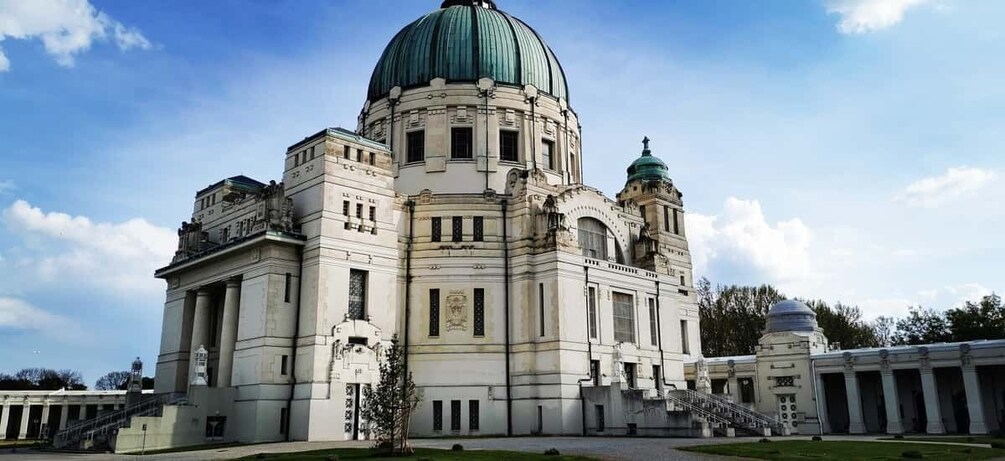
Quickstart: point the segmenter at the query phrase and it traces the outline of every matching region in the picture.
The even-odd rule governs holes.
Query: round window
[[[781,405],[781,409],[784,411],[787,410],[787,406],[785,405]]]
[[[788,419],[788,415],[787,413],[783,413],[782,415],[783,419]]]
[[[793,411],[797,410],[796,405],[794,404],[792,405],[791,406],[791,410],[793,410]]]

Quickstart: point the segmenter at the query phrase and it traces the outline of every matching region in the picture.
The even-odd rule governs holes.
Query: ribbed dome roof
[[[371,101],[386,96],[395,85],[404,88],[424,86],[437,76],[450,82],[465,81],[474,82],[481,78],[490,78],[501,84],[533,85],[540,91],[556,97],[568,99],[567,85],[564,73],[553,53],[534,30],[518,19],[498,10],[490,0],[448,0],[443,2],[442,7],[416,20],[397,33],[385,49],[372,74],[367,99]]]
[[[640,157],[631,163],[627,170],[628,177],[627,182],[638,180],[661,180],[670,181],[669,171],[667,165],[660,159],[652,155],[648,145],[649,141],[647,136],[643,141],[644,149]]]
[[[767,314],[766,330],[768,333],[797,331],[808,332],[812,332],[816,330],[818,326],[815,312],[804,303],[794,300],[783,300],[773,305],[769,310]]]

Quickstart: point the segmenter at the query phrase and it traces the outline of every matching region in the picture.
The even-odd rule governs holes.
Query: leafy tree
[[[752,354],[764,330],[766,313],[771,306],[785,297],[773,287],[765,284],[757,287],[745,286],[717,286],[713,289],[710,282],[703,278],[698,282],[697,291],[701,331],[702,351],[705,356],[714,357]]]
[[[367,387],[363,390],[366,403],[361,412],[361,417],[370,424],[376,447],[387,449],[393,454],[406,454],[412,450],[408,445],[408,432],[410,417],[419,402],[410,372],[406,377],[404,365],[404,350],[399,346],[396,334],[392,339],[390,347],[386,351],[385,359],[380,365],[380,380],[375,387]]]
[[[913,345],[944,342],[950,342],[953,337],[949,323],[943,315],[933,309],[916,306],[910,309],[907,317],[900,319],[896,322],[896,332],[893,338],[893,345]]]
[[[875,333],[878,342],[878,346],[883,347],[889,346],[893,344],[894,336],[896,332],[896,322],[893,317],[885,316],[879,316],[872,323],[872,328]]]
[[[95,384],[95,389],[100,390],[127,390],[131,373],[128,371],[112,371],[98,379]]]
[[[25,368],[12,375],[0,374],[0,390],[57,390],[61,389],[74,390],[86,390],[87,388],[80,373],[70,369],[57,370],[42,368]]]
[[[967,301],[964,306],[945,311],[945,318],[948,323],[953,341],[967,341],[981,339],[1000,339],[1005,338],[1005,308],[1000,297],[994,293],[982,298],[980,302]]]
[[[839,343],[842,348],[850,349],[866,347],[875,347],[881,345],[873,325],[865,321],[861,311],[858,307],[837,303],[832,307],[822,300],[805,302],[817,314],[817,323],[831,343]]]

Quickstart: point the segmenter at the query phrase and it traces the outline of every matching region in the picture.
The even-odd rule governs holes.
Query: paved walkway
[[[585,455],[611,461],[658,460],[679,460],[683,461],[736,459],[696,454],[678,450],[682,447],[711,444],[758,441],[759,437],[702,439],[694,438],[563,437],[514,437],[510,438],[439,439],[415,439],[411,442],[415,447],[448,449],[455,443],[461,443],[466,450],[486,449],[534,452],[541,453],[550,448],[556,448],[563,454]],[[20,450],[12,454],[8,448],[0,449],[0,461],[37,461],[60,460],[86,461],[109,460],[177,461],[228,460],[263,453],[280,453],[318,450],[335,448],[368,447],[371,442],[292,442],[246,445],[185,452],[142,456],[103,454],[67,454]],[[875,441],[878,436],[824,436],[826,440]],[[793,436],[778,440],[808,440],[810,436]],[[897,440],[890,440],[886,443],[903,443]]]

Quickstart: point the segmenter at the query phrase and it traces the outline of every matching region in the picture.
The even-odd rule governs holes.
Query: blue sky
[[[639,154],[641,137],[648,136],[684,195],[696,271],[717,283],[774,283],[791,295],[857,304],[870,316],[902,314],[913,303],[942,309],[1001,287],[1005,255],[1003,187],[1005,106],[1005,39],[999,27],[1005,4],[994,0],[620,1],[555,0],[547,1],[499,0],[500,8],[530,23],[551,45],[568,75],[572,105],[583,124],[585,180],[613,197],[624,181],[623,168]],[[176,245],[175,227],[189,216],[195,191],[223,177],[242,173],[263,180],[280,178],[285,147],[326,126],[354,127],[373,65],[396,30],[439,5],[435,0],[220,0],[212,2],[173,0],[0,0],[0,372],[36,366],[81,369],[89,385],[107,370],[122,369],[138,354],[152,371],[158,347],[164,284],[152,278],[152,270],[167,263]]]

